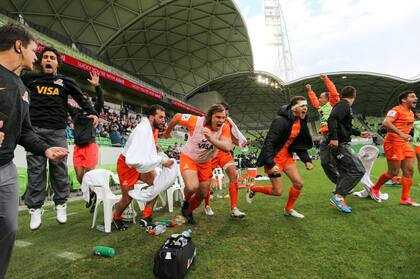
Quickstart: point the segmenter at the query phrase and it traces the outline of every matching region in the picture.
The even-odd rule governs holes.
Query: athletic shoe
[[[128,229],[128,228],[127,224],[123,221],[118,221],[114,219],[113,218],[113,223],[116,229],[120,231],[124,231]]]
[[[254,198],[255,198],[255,192],[251,191],[250,188],[250,186],[247,190],[246,196],[246,200],[248,203],[252,203]]]
[[[182,216],[186,217],[190,212],[189,211],[189,207],[190,203],[186,200],[183,200],[181,208],[181,212]]]
[[[415,207],[419,207],[420,205],[420,204],[415,202],[415,201],[410,198],[408,199],[404,199],[406,200],[401,199],[400,201],[400,205],[410,205]]]
[[[58,205],[56,205],[56,218],[57,222],[61,224],[65,224],[67,220],[67,216],[66,211],[67,206],[64,202],[64,204]]]
[[[284,216],[288,217],[303,218],[304,218],[304,215],[300,213],[293,209],[292,209],[289,211],[284,210]]]
[[[214,213],[211,208],[210,206],[205,206],[205,210],[204,210],[206,215],[209,216],[213,216],[214,214]]]
[[[186,219],[189,224],[196,224],[196,223],[193,216],[192,212],[189,212],[189,202],[185,200],[184,199],[181,209],[181,213]]]
[[[29,208],[30,220],[30,229],[32,230],[36,230],[41,226],[42,222],[42,218],[41,218],[44,212],[45,211],[41,208],[36,208],[38,209],[32,208],[30,210]]]
[[[371,188],[370,186],[370,192],[369,190],[370,197],[374,200],[378,202],[381,202],[381,195],[380,191],[375,188],[374,187],[373,185]]]
[[[238,218],[240,219],[245,217],[246,215],[245,213],[240,211],[237,207],[236,207],[232,209],[231,212],[230,216],[233,218]]]
[[[152,229],[156,226],[152,221],[152,217],[148,217],[146,218],[141,218],[139,222],[140,226],[146,228],[148,231],[148,229]]]
[[[345,198],[339,198],[335,195],[333,195],[330,200],[330,203],[334,206],[338,208],[341,212],[346,213],[350,213],[352,212],[352,208],[347,205],[344,199]]]

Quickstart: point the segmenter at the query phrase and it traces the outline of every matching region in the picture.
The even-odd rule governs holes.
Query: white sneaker
[[[248,203],[252,203],[255,197],[255,192],[253,192],[250,190],[250,186],[247,190],[246,196],[246,200]]]
[[[58,223],[62,224],[66,223],[67,219],[67,217],[66,210],[67,206],[64,202],[64,204],[56,206],[56,218],[58,222]]]
[[[236,206],[235,208],[231,210],[231,215],[229,215],[233,218],[243,218],[247,215],[245,213],[240,211]]]
[[[205,214],[208,216],[213,216],[214,214],[214,213],[211,208],[210,206],[205,206]]]
[[[43,208],[36,208],[38,209],[31,208],[30,210],[29,208],[30,220],[30,229],[32,230],[36,230],[40,227],[42,223],[42,219],[41,218],[44,212]]]
[[[304,215],[300,213],[293,209],[289,210],[291,211],[286,211],[285,209],[284,214],[284,216],[291,217],[300,218],[304,218]]]

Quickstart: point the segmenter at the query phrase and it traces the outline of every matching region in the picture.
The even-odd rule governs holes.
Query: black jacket
[[[70,78],[59,74],[56,76],[40,73],[29,73],[22,76],[23,83],[27,86],[30,91],[30,114],[32,125],[39,128],[56,129],[66,129],[66,122],[68,107],[68,95],[71,95],[81,108],[89,114],[97,114],[88,100],[84,96],[76,82]]]
[[[266,166],[269,170],[275,166],[274,158],[284,145],[289,138],[293,124],[296,119],[291,113],[290,105],[282,107],[279,111],[278,115],[272,122],[257,160],[257,166]],[[313,147],[311,136],[307,124],[306,119],[301,120],[301,125],[299,134],[291,144],[288,149],[290,156],[294,151],[304,163],[311,162],[311,160],[307,150]]]
[[[328,122],[328,127],[329,131],[328,138],[330,140],[338,140],[339,143],[347,143],[351,142],[351,135],[360,136],[361,132],[353,128],[353,116],[352,109],[348,101],[343,99],[335,105],[329,117]]]
[[[73,121],[74,125],[74,141],[76,145],[81,146],[87,145],[87,144],[95,142],[96,130],[93,126],[93,120],[86,117],[88,114],[81,109],[70,106],[69,105],[68,109]],[[104,102],[103,92],[100,86],[95,87],[96,93],[96,100],[94,106],[95,111],[99,114],[103,108]]]
[[[49,146],[41,140],[33,130],[30,122],[29,113],[29,95],[27,90],[18,76],[0,65],[0,118],[4,123],[0,131],[4,132],[5,136],[4,140],[0,148],[0,167],[7,164],[14,159],[14,151],[17,144],[22,145],[28,151],[37,155],[44,155],[45,151]]]

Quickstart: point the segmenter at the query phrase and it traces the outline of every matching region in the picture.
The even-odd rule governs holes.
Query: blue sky
[[[379,0],[281,0],[282,8],[286,23],[296,71],[294,78],[326,72],[343,71],[368,71],[393,75],[404,78],[410,78],[420,75],[420,1],[414,0],[387,1]],[[274,73],[283,78],[283,74],[274,62],[275,50],[267,46],[265,33],[264,19],[263,0],[236,0],[245,19],[253,48],[255,69]]]

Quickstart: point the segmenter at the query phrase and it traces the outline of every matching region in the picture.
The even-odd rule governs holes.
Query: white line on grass
[[[24,248],[32,245],[32,243],[30,242],[25,241],[21,240],[16,240],[15,242],[15,246],[20,248]]]
[[[67,216],[75,215],[78,213],[76,212],[70,212],[72,213],[68,213]],[[46,218],[49,220],[56,219],[56,217],[48,217],[50,218]]]
[[[65,251],[59,254],[57,254],[57,256],[63,258],[73,261],[83,258],[83,256],[81,254]]]

